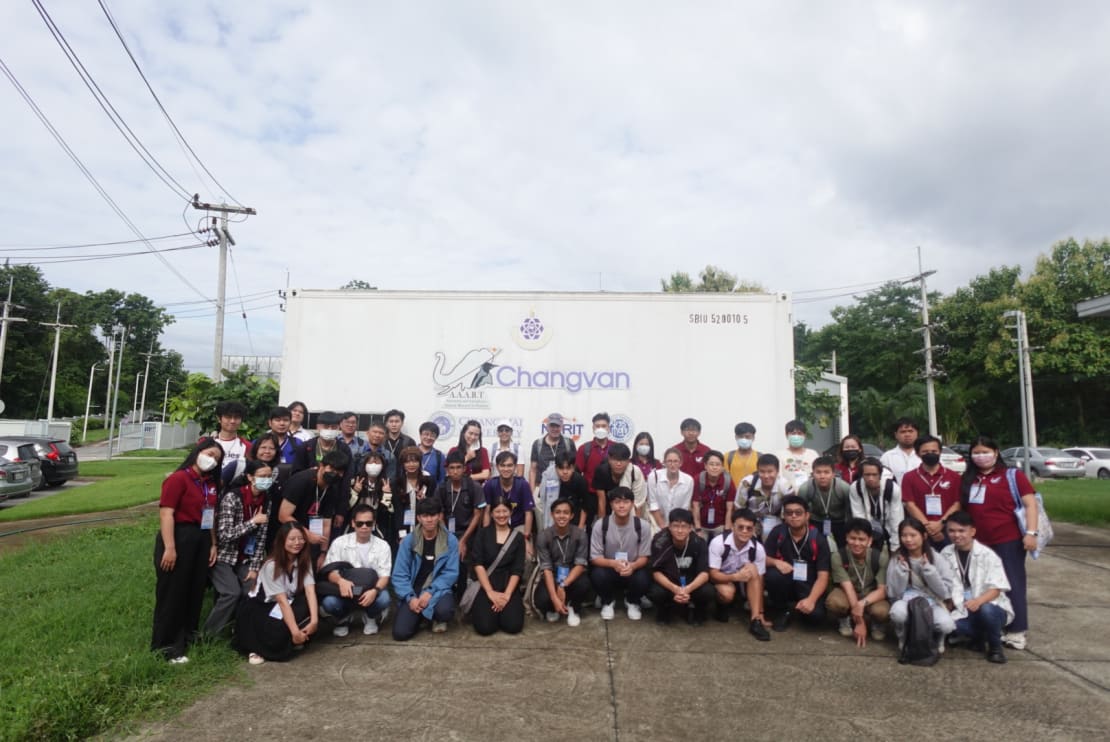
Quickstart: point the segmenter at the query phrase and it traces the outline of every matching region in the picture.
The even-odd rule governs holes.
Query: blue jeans
[[[321,607],[336,620],[338,624],[346,623],[349,619],[352,612],[360,608],[355,599],[328,595],[321,600]],[[366,618],[376,619],[390,606],[391,600],[388,588],[380,591],[373,603],[368,607],[364,609]]]
[[[967,617],[956,621],[956,633],[970,637],[974,640],[985,641],[989,648],[994,649],[1001,647],[1001,635],[1006,616],[1005,612],[995,604],[988,603],[981,606],[978,611],[970,612]]]

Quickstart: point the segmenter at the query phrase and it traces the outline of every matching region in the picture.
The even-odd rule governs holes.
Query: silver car
[[[941,448],[941,462],[944,467],[957,473],[964,474],[967,464],[963,456],[956,451],[949,447],[945,446]]]
[[[25,497],[30,494],[34,485],[28,464],[20,462],[11,462],[0,460],[0,502],[12,497]]]
[[[1084,461],[1087,478],[1110,479],[1110,448],[1075,447],[1063,450],[1066,453]]]
[[[1067,454],[1060,449],[1043,447],[1030,449],[1031,453],[1029,460],[1031,472],[1040,477],[1077,478],[1086,476],[1083,461]],[[1005,462],[1021,469],[1024,465],[1026,448],[1017,447],[1002,451],[1002,456]]]

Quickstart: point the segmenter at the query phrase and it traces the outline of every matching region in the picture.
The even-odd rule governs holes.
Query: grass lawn
[[[191,450],[191,448],[177,449],[157,450],[149,449],[138,449],[114,455],[118,457],[131,458],[159,458],[172,459],[178,463],[182,462]]]
[[[108,439],[109,431],[110,430],[102,428],[103,429],[90,429],[87,433],[87,437],[83,439],[78,435],[75,440],[78,446],[106,441]]]
[[[85,485],[69,488],[44,498],[0,510],[0,522],[111,510],[156,501],[159,497],[163,478],[178,465],[181,461],[160,461],[116,459],[110,462],[104,461],[80,462],[79,477],[104,477],[105,479]]]
[[[1074,480],[1041,480],[1036,483],[1037,490],[1044,496],[1046,510],[1051,519],[1092,526],[1110,526],[1110,480],[1084,479]]]
[[[30,545],[16,553],[0,557],[0,661],[0,739],[79,739],[120,728],[127,721],[170,715],[222,682],[243,677],[243,663],[225,643],[217,642],[193,648],[188,665],[172,666],[149,651],[154,592],[153,541],[157,526],[156,517],[131,525],[73,531],[64,537]]]

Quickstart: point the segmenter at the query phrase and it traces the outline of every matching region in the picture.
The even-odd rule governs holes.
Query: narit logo
[[[545,346],[553,339],[553,330],[546,326],[541,318],[537,317],[533,309],[527,317],[521,319],[513,331],[513,339],[520,348],[527,350],[536,350]]]

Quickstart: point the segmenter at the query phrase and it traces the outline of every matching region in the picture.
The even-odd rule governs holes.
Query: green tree
[[[376,290],[377,287],[362,279],[352,279],[340,287],[341,290]]]
[[[688,273],[680,271],[672,273],[669,279],[661,281],[662,291],[670,293],[715,292],[764,293],[765,289],[760,283],[748,281],[739,281],[735,275],[713,265],[707,265],[699,274],[699,281],[696,285]]]
[[[217,420],[215,413],[216,404],[221,401],[238,401],[248,409],[239,432],[246,437],[254,437],[266,429],[270,409],[278,404],[278,383],[272,379],[252,376],[247,365],[243,365],[234,371],[223,369],[223,378],[218,384],[202,373],[189,374],[182,392],[170,400],[170,417],[174,422],[197,421],[206,432],[216,429]]]

